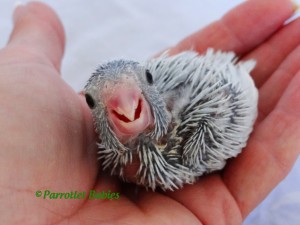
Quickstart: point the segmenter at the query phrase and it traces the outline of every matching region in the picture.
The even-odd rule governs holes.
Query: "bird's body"
[[[252,129],[257,113],[257,91],[249,74],[255,63],[251,61],[236,63],[235,55],[231,53],[214,52],[210,50],[204,55],[199,55],[194,52],[186,52],[173,56],[166,54],[142,64],[130,61],[119,60],[111,62],[99,68],[89,81],[85,89],[89,96],[97,94],[97,90],[103,89],[101,79],[110,79],[112,72],[116,82],[120,77],[129,76],[134,73],[133,78],[139,88],[135,88],[134,81],[127,90],[136,89],[141,94],[137,98],[131,119],[126,122],[129,127],[136,122],[137,126],[133,129],[124,125],[123,110],[116,109],[118,117],[121,121],[119,126],[110,113],[109,103],[113,100],[107,100],[109,104],[102,100],[102,106],[96,107],[93,111],[97,131],[102,142],[99,146],[99,152],[104,168],[110,168],[113,174],[117,174],[124,178],[124,168],[132,162],[132,158],[138,158],[140,163],[136,176],[137,183],[153,189],[157,187],[173,190],[181,186],[185,183],[192,183],[200,176],[223,168],[228,158],[237,156],[245,146]],[[101,98],[111,92],[101,91]],[[112,95],[119,99],[120,94],[113,92]]]

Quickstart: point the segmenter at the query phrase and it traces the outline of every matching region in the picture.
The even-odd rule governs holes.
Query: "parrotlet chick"
[[[125,168],[135,160],[139,160],[139,166],[135,175],[136,183],[155,190],[158,186],[164,190],[172,190],[180,188],[186,183],[194,183],[200,175],[223,169],[227,159],[237,156],[245,146],[254,124],[257,114],[258,92],[249,73],[255,67],[255,61],[238,62],[234,53],[215,52],[210,48],[203,56],[191,51],[171,56],[165,53],[158,57],[142,63],[128,60],[116,60],[100,65],[87,82],[84,91],[87,103],[91,109],[94,119],[96,131],[99,135],[99,157],[104,168],[126,180]]]

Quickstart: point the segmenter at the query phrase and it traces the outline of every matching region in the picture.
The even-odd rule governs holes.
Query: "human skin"
[[[243,59],[257,59],[257,65],[252,74],[259,91],[259,116],[247,146],[237,158],[230,160],[223,171],[202,177],[193,185],[186,185],[182,190],[171,192],[147,192],[141,189],[137,192],[135,185],[125,184],[101,171],[97,162],[96,147],[97,136],[94,132],[92,117],[84,98],[69,87],[60,77],[60,67],[65,42],[63,28],[55,13],[43,3],[31,3],[17,8],[14,14],[14,27],[7,46],[0,51],[0,215],[2,224],[169,224],[228,224],[232,225],[241,224],[245,218],[289,172],[299,155],[300,147],[300,46],[300,19],[283,26],[284,21],[293,14],[295,7],[289,0],[249,0],[229,12],[219,20],[185,39],[176,46],[170,48],[172,53],[190,49],[203,53],[209,47],[235,52]],[[47,189],[56,192],[85,191],[93,190],[119,192],[121,197],[117,200],[49,200],[35,197],[35,191]]]

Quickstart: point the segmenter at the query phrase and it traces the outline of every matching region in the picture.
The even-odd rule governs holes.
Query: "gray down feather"
[[[132,162],[133,155],[138,156],[140,165],[136,175],[137,183],[153,190],[159,187],[164,190],[172,190],[180,188],[186,183],[194,183],[200,175],[223,169],[227,159],[237,156],[246,145],[249,136],[252,131],[257,114],[258,92],[249,73],[255,66],[255,61],[238,62],[234,53],[215,52],[210,48],[203,56],[191,51],[184,52],[170,57],[167,52],[158,57],[143,63],[124,60],[117,60],[101,65],[89,80],[84,91],[92,96],[101,88],[102,80],[109,79],[118,79],[121,73],[133,74],[141,88],[145,97],[149,103],[155,120],[155,128],[150,132],[143,132],[135,139],[123,144],[118,141],[105,117],[106,115],[105,106],[98,104],[92,111],[94,117],[96,130],[101,141],[99,145],[99,155],[104,169],[109,169],[112,174],[117,174],[125,180],[123,168]],[[148,69],[153,77],[153,85],[148,85],[143,76]]]

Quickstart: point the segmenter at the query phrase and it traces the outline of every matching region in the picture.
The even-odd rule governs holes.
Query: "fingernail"
[[[294,13],[290,18],[285,21],[284,25],[286,25],[292,22],[300,17],[300,12],[299,14],[300,10],[300,6],[296,1],[292,0],[289,0],[293,3],[294,9]]]
[[[298,11],[300,8],[300,7],[299,3],[294,0],[290,0],[292,3],[294,7],[294,11]]]
[[[17,8],[20,6],[24,6],[24,3],[21,1],[16,1],[14,4],[14,12],[16,9]]]
[[[23,10],[21,9],[26,5],[21,1],[17,1],[14,3],[13,18],[14,24],[18,18],[19,18],[22,13]]]

